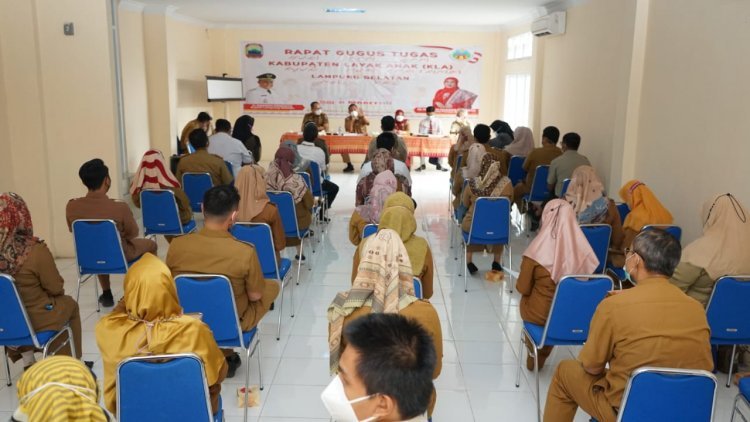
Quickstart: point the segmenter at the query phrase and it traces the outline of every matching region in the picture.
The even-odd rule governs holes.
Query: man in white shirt
[[[230,136],[231,126],[230,122],[224,119],[217,119],[215,133],[209,139],[208,152],[219,156],[231,164],[233,175],[236,178],[243,164],[250,164],[254,162],[254,158],[241,141]]]
[[[277,92],[272,89],[277,75],[270,73],[265,73],[257,76],[257,82],[258,86],[247,91],[245,97],[245,102],[251,104],[279,104],[284,102],[278,98]]]
[[[312,162],[317,163],[322,174],[327,170],[324,150],[313,143],[318,136],[318,128],[315,122],[307,122],[303,129],[303,138],[298,142],[297,151],[302,158]],[[338,185],[326,179],[321,174],[321,184],[322,188],[326,193],[325,198],[329,210],[338,193],[339,189]],[[321,221],[329,221],[322,213],[322,208],[319,217]]]
[[[443,134],[440,122],[434,115],[435,110],[433,106],[428,106],[426,109],[426,113],[427,117],[420,122],[419,127],[419,135],[438,136],[442,136]],[[444,158],[442,159],[431,159],[430,162],[436,165],[437,170],[448,171],[448,169],[440,164],[446,164]],[[420,157],[421,161],[421,165],[415,169],[417,171],[421,171],[426,169],[426,157]]]
[[[377,149],[385,149],[391,152],[391,156],[393,156],[393,150],[396,143],[396,135],[392,132],[383,132],[377,137],[376,142]],[[409,182],[411,185],[411,179],[409,170],[405,163],[397,159],[393,158],[394,170],[394,174],[404,176]],[[363,178],[372,173],[372,162],[367,162],[362,166],[357,183]]]

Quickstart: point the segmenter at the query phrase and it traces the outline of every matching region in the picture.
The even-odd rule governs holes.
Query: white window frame
[[[531,93],[531,73],[510,73],[506,75],[505,81],[504,118],[512,127],[523,126],[529,126]]]
[[[507,60],[518,60],[531,58],[533,54],[533,36],[530,32],[520,34],[507,38]]]

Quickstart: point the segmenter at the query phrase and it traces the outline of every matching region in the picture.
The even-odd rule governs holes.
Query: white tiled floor
[[[431,244],[437,269],[432,301],[442,320],[444,343],[443,371],[436,383],[438,395],[434,421],[535,421],[535,399],[534,376],[524,369],[520,389],[514,386],[519,348],[520,324],[517,293],[508,294],[504,284],[487,283],[480,276],[469,278],[469,293],[463,292],[463,278],[457,275],[459,261],[454,260],[454,251],[449,248],[450,238],[447,204],[447,174],[433,171],[413,173],[415,199],[418,203],[419,234],[427,238]],[[327,413],[318,396],[329,381],[326,308],[337,291],[346,289],[350,284],[351,260],[354,248],[348,240],[348,220],[353,210],[356,175],[334,173],[333,180],[342,188],[332,211],[333,220],[315,254],[310,254],[312,270],[303,267],[301,284],[294,287],[295,317],[290,319],[288,306],[284,307],[281,341],[275,339],[278,311],[270,312],[261,324],[262,340],[262,366],[265,388],[261,393],[261,406],[250,410],[250,421],[327,421]],[[83,343],[84,359],[95,361],[95,371],[101,379],[103,371],[92,328],[101,316],[95,310],[93,287],[88,283],[82,290],[80,302],[84,334]],[[227,421],[241,421],[243,411],[234,405],[236,388],[243,382],[244,365],[234,378],[225,381],[222,392]],[[15,385],[7,388],[4,382],[0,384],[0,420],[7,420],[17,405]],[[542,400],[556,363],[575,354],[576,350],[557,348],[541,373]],[[737,387],[726,388],[720,385],[716,421],[727,421]],[[75,294],[76,272],[73,259],[59,259],[58,267],[66,281],[66,291]],[[517,270],[522,252],[530,240],[514,226],[513,249],[513,270]],[[490,266],[491,258],[481,256],[474,260],[483,272]],[[122,278],[114,276],[113,282],[115,297],[122,295]],[[258,383],[257,359],[250,361],[252,383]],[[12,366],[14,380],[19,379],[21,363]],[[166,256],[166,243],[161,238],[159,256]],[[588,421],[588,417],[580,412],[575,421]],[[719,374],[720,383],[725,381],[725,375]]]

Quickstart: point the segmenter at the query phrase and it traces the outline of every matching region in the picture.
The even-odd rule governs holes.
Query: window
[[[532,56],[532,49],[533,37],[530,31],[525,33],[508,38],[507,43],[507,59],[510,60],[528,58]]]
[[[531,78],[530,74],[510,74],[506,75],[505,88],[504,113],[504,118],[512,127],[521,126],[528,126],[530,102],[530,88]]]

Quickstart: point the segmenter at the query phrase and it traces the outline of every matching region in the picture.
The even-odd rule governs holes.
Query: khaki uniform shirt
[[[523,256],[519,274],[516,284],[516,288],[522,296],[519,308],[522,320],[539,325],[545,325],[547,320],[556,289],[556,285],[552,279],[548,270],[533,259]]]
[[[526,185],[530,187],[533,183],[536,167],[543,165],[549,165],[556,158],[562,155],[562,151],[556,146],[546,145],[545,146],[532,150],[526,158],[523,164],[523,169],[527,172]]]
[[[324,113],[319,114],[321,115],[316,115],[312,112],[304,115],[301,126],[301,130],[304,131],[304,126],[309,122],[315,123],[319,131],[322,130],[329,131],[329,123],[327,115]]]
[[[589,336],[578,357],[584,368],[603,368],[609,362],[609,369],[596,384],[604,389],[604,394],[612,407],[619,408],[628,379],[634,370],[643,366],[669,367],[674,368],[712,370],[713,362],[710,345],[710,332],[704,310],[700,303],[684,294],[681,290],[670,284],[666,278],[651,278],[638,281],[637,286],[606,298],[600,303],[591,321]]]
[[[180,138],[180,142],[184,151],[187,152],[187,146],[189,139],[189,135],[193,130],[202,128],[202,124],[196,119],[195,119],[188,122],[183,129]]]
[[[407,147],[403,138],[397,135],[396,138],[396,143],[391,154],[393,158],[406,163],[408,156],[408,152]],[[377,137],[374,137],[370,142],[368,146],[368,150],[365,162],[368,162],[372,160],[372,158],[377,150]]]
[[[590,166],[588,158],[573,150],[567,150],[561,155],[551,161],[549,171],[547,182],[548,185],[555,185],[555,195],[559,198],[562,191],[563,181],[570,178],[576,168],[583,165]]]
[[[182,157],[178,162],[176,174],[177,179],[181,182],[183,174],[187,172],[210,173],[214,186],[231,184],[233,177],[224,161],[220,156],[208,153],[207,149],[200,149],[194,153]]]
[[[367,134],[367,127],[369,124],[369,120],[364,116],[360,115],[355,120],[353,117],[349,116],[345,118],[345,132],[350,133]]]

